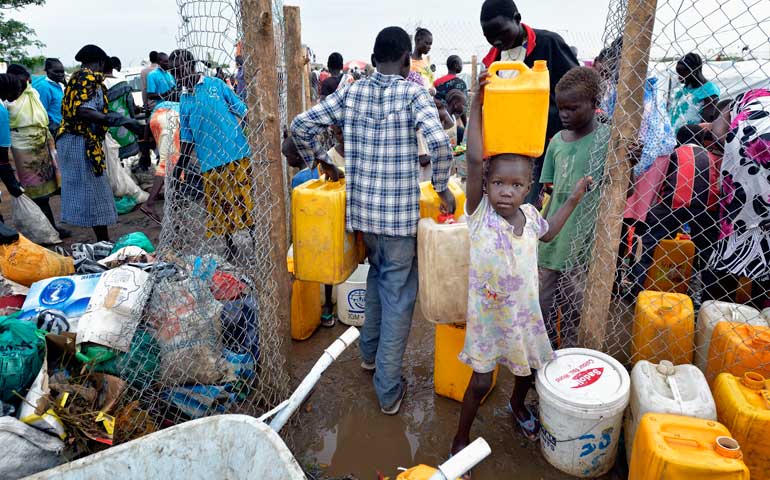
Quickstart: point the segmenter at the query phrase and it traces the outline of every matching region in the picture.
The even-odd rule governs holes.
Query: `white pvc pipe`
[[[491,454],[491,449],[487,442],[482,438],[478,438],[439,467],[438,470],[429,480],[453,480],[460,477],[469,471]]]
[[[345,349],[356,341],[360,334],[357,328],[351,326],[347,331],[331,344],[325,351],[288,400],[282,403],[283,407],[279,409],[275,416],[269,425],[273,430],[278,431],[282,428],[291,416],[300,406],[320,379],[322,373],[327,369],[330,364],[334,362]],[[268,413],[261,418],[269,417]]]

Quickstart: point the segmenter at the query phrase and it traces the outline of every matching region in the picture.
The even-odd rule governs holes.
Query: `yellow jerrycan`
[[[693,480],[698,479],[721,480],[749,480],[749,471],[742,459],[741,444],[731,437],[730,431],[723,425],[714,421],[667,414],[648,413],[643,416],[634,440],[630,465],[629,480]]]
[[[694,308],[691,299],[686,295],[653,291],[642,291],[638,296],[632,330],[632,364],[642,360],[646,360],[657,364],[664,360],[669,360],[675,365],[688,364],[692,363],[694,350],[695,327]]]
[[[420,218],[431,218],[439,223],[439,218],[441,214],[441,200],[430,181],[420,182]],[[457,179],[449,178],[448,188],[455,198],[456,207],[455,212],[448,212],[454,214],[454,218],[458,219],[463,215],[466,201],[466,195]]]
[[[770,480],[770,380],[765,379],[761,374],[754,372],[746,372],[741,379],[728,373],[721,373],[717,378],[713,389],[719,421],[727,427],[741,446],[744,456],[744,460],[750,471],[752,480]]]
[[[356,235],[345,230],[345,217],[346,201],[345,182],[344,178],[337,182],[320,179],[311,180],[292,190],[292,231],[294,243],[294,263],[295,277],[303,281],[334,285],[344,283],[364,258],[365,250],[362,239]]]
[[[290,319],[290,332],[292,340],[306,340],[315,332],[320,325],[321,305],[319,298],[319,293],[321,288],[320,284],[313,282],[304,282],[293,278],[292,283],[291,312]],[[294,274],[293,244],[287,255],[287,269],[290,274]]]
[[[536,158],[542,155],[545,145],[549,107],[550,80],[546,60],[537,60],[531,70],[522,62],[494,62],[489,69],[489,79],[484,94],[483,121],[484,153],[485,158],[505,153],[512,153]],[[497,72],[517,71],[513,78],[502,78]]]
[[[461,362],[458,357],[464,346],[466,329],[466,324],[436,324],[434,352],[434,389],[436,394],[459,402],[463,402],[463,397],[471,379],[473,372],[471,367]],[[482,404],[495,387],[499,370],[499,365],[493,372],[492,386],[482,400]]]
[[[487,442],[482,437],[477,439],[437,468],[435,468],[422,464],[408,469],[400,473],[395,480],[451,480],[458,479],[468,472],[474,467],[491,454],[491,450]]]
[[[684,294],[688,292],[690,278],[692,277],[695,252],[695,245],[687,235],[678,234],[675,239],[662,239],[654,252],[653,263],[650,268],[645,284],[645,289],[666,292],[672,292]]]

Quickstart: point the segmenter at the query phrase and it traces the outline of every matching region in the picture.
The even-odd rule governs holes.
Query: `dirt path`
[[[372,386],[372,375],[361,369],[357,348],[351,347],[327,370],[305,408],[300,411],[297,424],[288,426],[297,459],[306,464],[318,464],[327,477],[344,477],[349,475],[361,480],[375,479],[379,473],[394,480],[399,467],[409,467],[420,463],[436,466],[445,460],[458,422],[460,403],[435,395],[433,388],[434,327],[418,316],[414,321],[405,360],[404,374],[408,383],[407,395],[399,415],[388,417],[380,413]],[[474,472],[474,480],[510,478],[559,480],[573,478],[556,470],[545,461],[539,450],[539,445],[528,442],[513,427],[506,407],[513,385],[511,373],[501,371],[497,386],[480,410],[472,432],[473,437],[483,436],[491,446],[492,454]],[[292,376],[296,385],[328,345],[348,327],[339,325],[333,329],[321,329],[305,342],[292,342],[290,347]],[[620,473],[601,477],[607,480],[625,478]]]

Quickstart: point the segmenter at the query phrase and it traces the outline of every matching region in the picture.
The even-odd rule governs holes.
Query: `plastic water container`
[[[713,332],[708,355],[706,377],[711,386],[719,374],[725,372],[741,377],[746,373],[753,371],[760,374],[766,378],[770,378],[770,328],[729,322],[719,322]]]
[[[550,79],[546,61],[535,61],[532,70],[522,62],[495,62],[489,68],[489,77],[485,92],[483,115],[484,153],[485,157],[506,153],[514,153],[536,158],[543,154],[545,144],[549,107]],[[497,72],[514,71],[518,74],[511,78],[500,77]]]
[[[436,325],[434,355],[434,387],[436,394],[461,402],[471,378],[473,371],[471,367],[461,362],[458,357],[464,346],[466,329],[464,324],[454,325],[448,324]],[[495,368],[493,375],[492,386],[482,401],[486,399],[496,384],[499,367]]]
[[[770,380],[754,372],[748,372],[742,377],[736,377],[728,373],[719,374],[714,385],[714,392],[717,408],[719,421],[725,425],[740,444],[744,455],[744,460],[750,471],[752,480],[770,480]]]
[[[689,281],[692,276],[695,253],[695,245],[687,235],[678,234],[675,239],[665,239],[660,241],[654,252],[653,263],[650,268],[644,286],[648,290],[686,294],[689,287]]]
[[[741,459],[740,444],[730,436],[729,430],[718,422],[675,415],[648,413],[641,420],[634,443],[629,475],[629,480],[698,480],[702,479],[717,480],[749,480],[749,470]]]
[[[417,247],[418,251],[419,298],[421,310],[426,320],[435,323],[465,323],[467,314],[469,262],[470,250],[468,226],[464,221],[452,224],[439,224],[430,217],[419,222]]]
[[[359,327],[363,325],[365,320],[366,292],[367,277],[369,270],[369,264],[361,264],[350,277],[349,279],[337,288],[337,307],[339,320],[343,323],[347,325]]]
[[[703,303],[698,313],[695,340],[695,364],[705,373],[707,367],[708,353],[714,329],[719,322],[726,321],[734,323],[744,323],[759,326],[768,326],[767,318],[757,310],[749,306],[717,301],[708,301]]]
[[[638,296],[634,321],[632,329],[632,363],[642,360],[646,360],[656,364],[664,360],[668,360],[675,364],[691,364],[693,359],[694,341],[694,309],[691,299],[686,295],[653,291],[642,291]]]
[[[420,182],[420,218],[431,218],[438,222],[440,213],[441,201],[430,181]],[[447,186],[455,198],[456,208],[454,214],[457,219],[463,216],[466,200],[466,196],[459,180],[455,178],[451,178]]]
[[[292,228],[294,243],[294,263],[295,275],[300,280],[334,285],[342,283],[350,276],[363,258],[365,251],[362,239],[357,235],[345,231],[345,180],[331,182],[321,179],[307,181],[292,190]]]
[[[643,360],[636,364],[631,373],[631,393],[629,407],[626,412],[624,427],[627,458],[630,464],[634,437],[641,418],[648,413],[663,413],[690,416],[710,420],[717,420],[717,409],[708,384],[703,373],[694,365],[684,365],[674,366],[670,361],[664,361],[657,365]]]
[[[313,282],[306,282],[295,279],[292,284],[291,313],[291,338],[294,340],[307,340],[316,330],[320,326],[321,306],[318,295],[320,284]]]
[[[630,378],[624,367],[610,356],[594,350],[574,348],[556,351],[557,357],[537,372],[536,387],[539,397],[541,429],[541,450],[547,461],[556,468],[571,475],[583,478],[599,477],[609,471],[615,462],[621,431],[624,410],[628,406],[630,394]]]

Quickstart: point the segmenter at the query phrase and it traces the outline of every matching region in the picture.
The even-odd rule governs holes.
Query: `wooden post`
[[[286,75],[287,77],[287,101],[288,123],[290,124],[295,117],[304,111],[304,94],[303,89],[304,83],[303,79],[305,71],[305,59],[306,55],[302,46],[301,35],[301,26],[300,11],[299,7],[293,6],[283,6],[284,17],[285,47]]]
[[[244,34],[243,43],[244,72],[247,83],[248,124],[251,130],[249,137],[250,146],[255,155],[263,154],[263,158],[257,158],[257,162],[268,162],[268,178],[264,180],[264,187],[269,189],[271,198],[268,220],[270,224],[269,236],[272,250],[270,256],[273,266],[272,276],[264,281],[274,281],[276,286],[276,314],[282,327],[286,329],[288,336],[290,304],[290,280],[286,266],[286,256],[288,248],[286,197],[287,187],[284,172],[284,162],[281,155],[280,146],[281,141],[279,99],[276,54],[271,0],[240,0]]]
[[[303,59],[304,63],[303,74],[304,107],[305,111],[313,106],[313,98],[311,89],[312,87],[310,80],[311,72],[312,72],[311,61],[308,50],[307,48],[303,47]]]
[[[588,272],[580,332],[580,345],[602,351],[605,346],[612,290],[616,275],[616,264],[622,226],[622,218],[626,203],[630,174],[630,165],[627,159],[629,143],[637,138],[642,119],[644,87],[647,73],[650,48],[656,13],[657,0],[629,0],[624,32],[617,93],[617,104],[612,121],[613,127],[605,170],[606,187],[603,192],[598,212],[599,220],[593,250],[593,261]]]
[[[471,56],[471,91],[475,92],[478,84],[478,60],[476,55]]]

